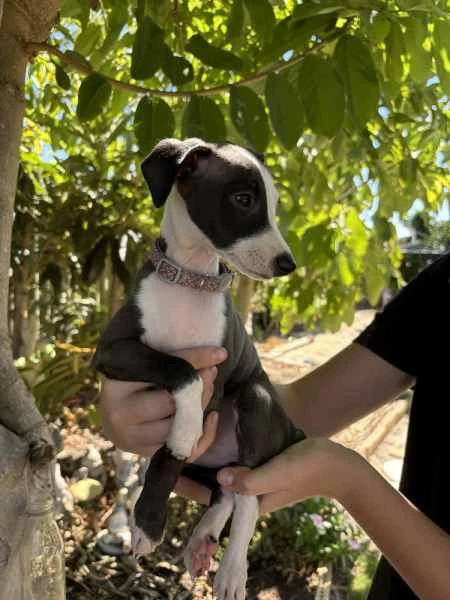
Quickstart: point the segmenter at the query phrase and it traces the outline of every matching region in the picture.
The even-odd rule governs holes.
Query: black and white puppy
[[[247,574],[247,551],[258,516],[258,498],[223,492],[215,479],[218,468],[234,464],[256,467],[305,436],[294,427],[277,401],[276,393],[262,367],[253,345],[233,307],[226,291],[231,279],[228,269],[218,261],[223,259],[251,278],[264,279],[287,274],[295,269],[293,257],[277,226],[275,218],[278,195],[271,176],[258,157],[251,152],[232,143],[212,144],[193,138],[183,141],[167,139],[160,142],[141,166],[156,207],[165,206],[161,237],[150,258],[141,270],[135,292],[114,317],[100,340],[94,360],[95,368],[110,378],[145,382],[169,391],[175,399],[176,411],[167,442],[150,461],[143,490],[134,510],[133,548],[140,555],[152,552],[161,541],[164,533],[168,497],[181,473],[209,486],[212,491],[211,505],[196,528],[185,552],[185,564],[194,577],[206,570],[225,524],[233,513],[228,547],[215,578],[215,591],[220,600],[244,599]],[[192,465],[185,464],[201,435],[204,415],[201,407],[202,381],[189,363],[168,353],[181,349],[205,345],[224,345],[228,351],[228,359],[219,366],[214,396],[208,408],[220,411],[217,439],[209,450]]]

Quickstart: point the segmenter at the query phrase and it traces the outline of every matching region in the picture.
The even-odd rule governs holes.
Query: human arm
[[[358,343],[352,343],[325,363],[310,373],[289,384],[276,386],[285,410],[295,425],[299,427],[309,436],[318,436],[329,437],[397,396],[414,384],[414,378]]]
[[[419,597],[434,600],[450,597],[450,537],[397,491],[357,453],[331,441],[320,438],[310,438],[293,446],[261,467],[252,471],[241,467],[221,470],[218,476],[219,482],[227,489],[250,495],[262,495],[260,502],[260,512],[270,512],[312,496],[321,495],[337,499],[348,511],[376,544],[387,559]],[[228,476],[233,475],[233,483],[225,485]]]

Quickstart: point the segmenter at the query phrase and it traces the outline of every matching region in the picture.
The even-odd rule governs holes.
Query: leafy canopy
[[[280,223],[300,265],[294,277],[265,286],[273,309],[282,312],[284,326],[297,317],[333,329],[352,319],[355,303],[364,296],[375,304],[387,280],[398,272],[400,256],[391,217],[396,212],[405,216],[417,197],[422,199],[428,212],[437,209],[448,195],[448,119],[450,84],[450,30],[447,1],[426,0],[243,0],[203,2],[199,0],[63,0],[59,21],[48,44],[34,44],[38,56],[31,67],[27,90],[28,110],[21,162],[32,183],[27,201],[17,207],[31,219],[43,240],[34,242],[40,257],[38,270],[56,281],[56,270],[73,273],[73,286],[90,284],[103,274],[108,264],[124,282],[147,249],[144,242],[154,233],[159,217],[149,203],[139,175],[139,161],[159,139],[168,136],[199,136],[208,140],[229,139],[266,153],[266,162],[275,178],[281,194]]]

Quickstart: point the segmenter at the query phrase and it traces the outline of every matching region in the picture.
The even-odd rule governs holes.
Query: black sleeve
[[[401,370],[415,377],[424,374],[435,362],[435,358],[441,356],[446,350],[450,328],[450,252],[425,269],[401,291],[393,300],[389,302],[381,313],[377,314],[374,321],[354,340]]]

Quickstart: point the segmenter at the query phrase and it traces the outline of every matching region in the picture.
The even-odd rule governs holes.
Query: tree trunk
[[[1,498],[0,519],[0,598],[27,600],[32,596],[24,591],[23,581],[30,578],[31,565],[22,563],[23,555],[21,549],[25,541],[22,537],[28,524],[25,508],[27,493],[25,488],[24,473],[29,471],[29,465],[37,473],[44,471],[48,473],[46,465],[53,455],[53,449],[47,427],[32,398],[15,368],[8,328],[9,273],[14,204],[19,162],[19,148],[24,110],[24,84],[26,67],[29,58],[24,51],[23,44],[27,42],[38,42],[46,39],[56,18],[59,0],[0,0],[0,236],[0,494]]]

